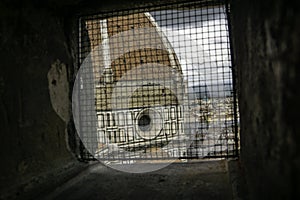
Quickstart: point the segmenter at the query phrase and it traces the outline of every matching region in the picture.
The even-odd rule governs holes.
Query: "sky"
[[[220,7],[212,9],[184,10],[173,10],[150,12],[162,31],[168,39],[176,54],[180,62],[184,75],[184,79],[188,81],[188,87],[191,88],[196,85],[207,85],[213,96],[215,93],[219,95],[224,91],[224,84],[229,84],[232,82],[230,65],[231,67],[227,20],[224,7]]]

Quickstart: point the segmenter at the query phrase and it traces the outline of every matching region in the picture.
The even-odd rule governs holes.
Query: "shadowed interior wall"
[[[0,53],[1,57],[0,78],[0,120],[1,128],[0,132],[1,136],[0,154],[1,162],[0,169],[1,173],[0,188],[7,188],[20,183],[44,172],[53,170],[75,160],[67,148],[67,136],[66,132],[70,117],[69,108],[69,76],[72,65],[72,60],[68,52],[65,34],[63,30],[64,24],[50,9],[27,4],[23,2],[13,3],[0,3]]]
[[[300,141],[298,116],[299,106],[299,82],[300,28],[300,18],[299,5],[281,0],[266,1],[236,0],[233,4],[233,33],[236,62],[238,70],[241,135],[241,161],[244,167],[251,199],[290,199],[294,196],[299,196],[300,168]]]

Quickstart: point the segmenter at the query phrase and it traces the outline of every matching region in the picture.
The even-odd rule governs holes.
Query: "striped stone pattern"
[[[120,146],[125,145],[129,146],[136,147],[143,145],[144,139],[140,137],[136,129],[137,119],[138,114],[140,111],[140,109],[133,109],[129,110],[114,112],[97,112],[98,122],[97,139],[99,143],[105,144],[112,143],[118,143]],[[162,119],[161,124],[163,124],[163,128],[160,133],[156,138],[156,142],[164,142],[176,135],[184,134],[184,131],[183,106],[165,106],[156,108],[157,112],[162,113]],[[150,141],[147,143],[150,145]]]

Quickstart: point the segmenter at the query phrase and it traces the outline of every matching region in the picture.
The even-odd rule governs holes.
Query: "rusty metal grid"
[[[80,155],[83,160],[106,158],[103,160],[165,160],[177,158],[182,159],[220,158],[237,157],[238,153],[239,130],[237,104],[235,89],[235,80],[230,43],[229,5],[221,1],[203,1],[199,2],[186,2],[132,10],[124,10],[79,17],[79,58],[80,68],[89,57],[89,63],[92,67],[81,74],[81,84],[73,86],[78,88],[79,110],[79,135],[83,142]],[[85,90],[84,84],[91,84],[93,89],[90,93]],[[88,150],[83,146],[88,143],[94,143]],[[94,105],[90,106],[85,102],[94,100]],[[89,131],[92,133],[86,134],[81,134]],[[89,128],[86,124],[93,124]]]

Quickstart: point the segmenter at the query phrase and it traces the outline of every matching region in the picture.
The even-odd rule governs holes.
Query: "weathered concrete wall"
[[[233,4],[233,22],[235,55],[240,89],[239,95],[241,124],[241,161],[244,167],[248,185],[250,199],[290,199],[294,196],[299,196],[300,168],[300,138],[298,125],[299,106],[300,98],[298,84],[300,70],[299,66],[300,44],[300,19],[299,4],[281,0],[269,1],[235,0]]]
[[[67,126],[70,119],[70,102],[68,98],[70,74],[70,70],[72,66],[72,60],[68,52],[65,35],[63,29],[64,25],[62,21],[52,12],[43,8],[21,2],[15,4],[2,2],[0,5],[0,53],[1,57],[0,72],[0,138],[1,142],[0,149],[0,157],[1,161],[0,170],[1,174],[0,179],[0,190],[9,188],[27,181],[47,171],[48,172],[63,166],[75,160],[71,155],[67,147],[66,136]]]

